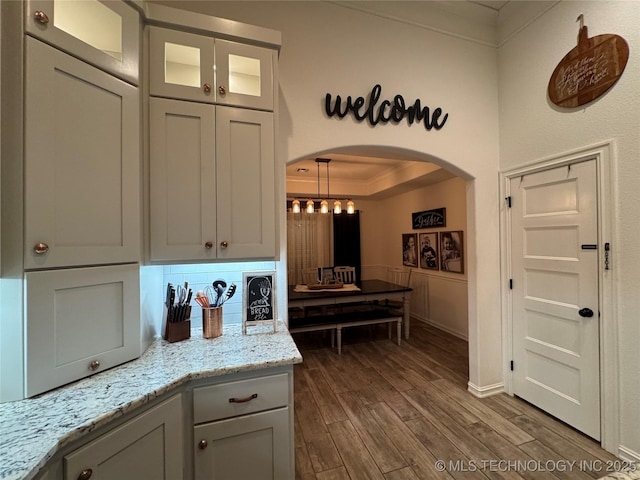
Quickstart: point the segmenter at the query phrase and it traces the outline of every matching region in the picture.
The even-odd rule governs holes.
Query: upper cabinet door
[[[276,54],[274,50],[222,40],[215,40],[216,90],[216,102],[220,104],[272,111],[274,107],[274,91],[273,66]]]
[[[139,16],[136,10],[120,1],[85,0],[26,0],[25,29],[27,33],[36,37],[99,68],[103,69],[125,80],[137,85],[139,80],[140,26]]]
[[[275,187],[274,138],[273,113],[229,107],[216,107],[216,159],[217,181],[217,225],[218,259],[247,258],[273,258],[275,254]]]
[[[152,261],[175,260],[208,260],[216,258],[216,193],[215,136],[215,106],[162,98],[150,98],[150,165],[149,172],[150,194],[150,256]]]
[[[209,103],[215,103],[213,58],[214,42],[212,38],[158,27],[149,27],[150,43],[150,95],[157,96],[190,100]]]
[[[140,124],[139,93],[137,88],[35,39],[26,37],[25,140],[25,269],[135,262],[140,260]]]

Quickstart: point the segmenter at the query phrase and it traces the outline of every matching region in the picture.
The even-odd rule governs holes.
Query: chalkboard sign
[[[276,272],[272,271],[262,272],[243,272],[243,333],[247,334],[247,326],[264,325],[272,325],[275,333],[277,315],[275,287]]]
[[[439,227],[446,227],[446,208],[439,208],[425,211],[412,213],[412,221],[413,229],[419,229]]]

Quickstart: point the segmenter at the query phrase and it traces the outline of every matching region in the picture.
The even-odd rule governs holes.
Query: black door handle
[[[581,317],[585,317],[588,318],[593,316],[594,312],[589,308],[582,308],[578,312]]]

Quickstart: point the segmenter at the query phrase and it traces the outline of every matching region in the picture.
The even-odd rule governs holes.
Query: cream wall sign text
[[[341,95],[336,95],[332,106],[332,95],[327,93],[325,99],[325,111],[329,117],[337,116],[342,119],[351,112],[357,121],[368,121],[373,127],[381,122],[385,124],[389,122],[399,123],[406,117],[409,125],[422,122],[426,130],[430,131],[432,129],[440,130],[445,124],[448,118],[448,113],[444,113],[439,107],[432,110],[427,106],[422,106],[420,99],[416,99],[413,105],[406,106],[404,98],[400,95],[395,95],[393,101],[385,100],[378,104],[381,96],[381,85],[374,85],[368,98],[358,97],[354,99],[349,95],[343,103]]]

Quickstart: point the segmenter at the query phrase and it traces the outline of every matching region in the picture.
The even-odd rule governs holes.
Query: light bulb
[[[323,199],[320,204],[320,213],[324,214],[328,213],[328,203],[327,201]]]
[[[314,204],[313,200],[308,200],[306,206],[306,212],[311,214],[314,213]]]
[[[349,214],[353,214],[355,211],[355,205],[353,201],[352,200],[348,200],[347,203],[347,213]]]
[[[300,213],[300,204],[299,200],[295,199],[294,199],[292,203],[292,212],[295,213]]]
[[[342,210],[341,206],[341,202],[339,200],[335,200],[333,208],[334,213],[337,214],[341,214]]]

